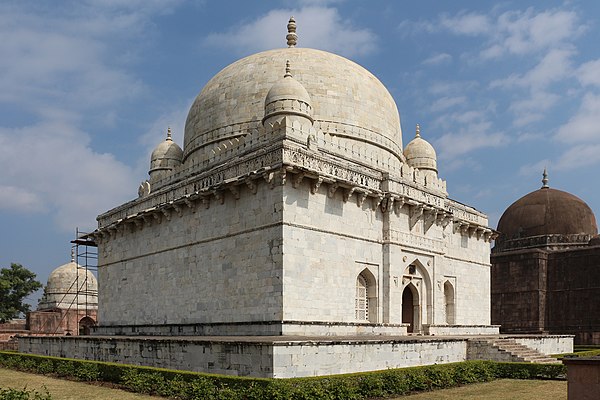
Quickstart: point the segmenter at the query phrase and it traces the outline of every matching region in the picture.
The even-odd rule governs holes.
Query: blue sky
[[[504,209],[521,196],[540,187],[543,167],[548,167],[550,186],[579,195],[598,215],[600,196],[597,173],[600,165],[600,4],[596,1],[384,1],[261,1],[137,0],[17,1],[5,0],[0,3],[0,113],[0,266],[7,267],[14,261],[32,269],[44,283],[50,271],[70,260],[70,244],[76,229],[93,230],[96,215],[137,196],[138,184],[147,177],[151,149],[163,139],[168,126],[172,127],[174,140],[182,146],[184,121],[192,101],[212,75],[239,58],[265,49],[284,47],[287,20],[292,14],[298,23],[299,47],[319,48],[351,58],[371,71],[390,89],[400,111],[404,145],[413,138],[415,124],[420,123],[422,136],[437,148],[439,176],[447,180],[449,196],[487,213],[494,228]]]

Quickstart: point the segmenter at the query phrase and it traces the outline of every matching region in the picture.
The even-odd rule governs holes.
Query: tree
[[[10,319],[18,317],[21,313],[25,313],[30,310],[30,305],[24,302],[25,298],[42,287],[41,283],[35,280],[36,275],[20,264],[11,263],[10,268],[2,268],[0,271],[0,322],[5,322]]]

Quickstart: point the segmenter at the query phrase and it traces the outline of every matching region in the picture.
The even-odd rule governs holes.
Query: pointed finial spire
[[[549,188],[548,183],[548,176],[547,171],[545,166],[543,173],[543,177],[542,182],[543,184],[542,188]]]
[[[295,47],[297,43],[296,24],[294,17],[292,15],[292,18],[291,16],[287,25],[288,32],[286,36],[287,42],[288,47]]]
[[[416,137],[419,138],[420,138],[420,125],[418,124],[416,124]]]
[[[292,77],[290,65],[291,65],[289,60],[286,60],[286,68],[284,78],[288,77]]]
[[[75,249],[73,248],[71,248],[71,262],[74,263],[75,261]]]
[[[169,126],[167,132],[167,136],[166,140],[168,141],[172,141],[172,134],[171,129]]]

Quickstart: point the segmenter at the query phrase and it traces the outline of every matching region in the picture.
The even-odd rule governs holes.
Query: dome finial
[[[291,16],[287,25],[288,32],[286,36],[287,42],[288,47],[295,47],[297,43],[296,24],[294,17],[292,15],[292,18]]]
[[[416,136],[414,137],[420,137],[420,125],[418,124],[416,124]]]
[[[75,261],[75,250],[73,247],[71,250],[71,262],[74,263]]]
[[[291,65],[289,60],[286,60],[286,68],[284,78],[288,77],[292,77],[291,70]]]
[[[167,136],[166,140],[168,141],[172,141],[172,134],[171,129],[172,128],[168,127],[167,132]]]
[[[543,173],[543,177],[542,182],[543,184],[542,188],[549,188],[548,183],[548,176],[547,171],[545,166]]]

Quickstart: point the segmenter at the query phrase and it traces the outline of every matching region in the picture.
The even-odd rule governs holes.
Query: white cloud
[[[514,126],[524,126],[543,119],[546,112],[559,103],[563,96],[553,93],[550,89],[553,84],[560,83],[572,76],[572,58],[575,53],[572,49],[552,49],[546,53],[534,67],[522,74],[512,74],[505,78],[492,81],[488,87],[493,88],[501,88],[507,90],[521,88],[527,91],[526,95],[520,94],[510,103],[509,110],[515,114]]]
[[[532,7],[524,11],[508,11],[499,16],[490,30],[491,37],[489,46],[481,53],[484,58],[498,57],[505,53],[522,55],[537,51],[558,48],[571,41],[585,31],[586,26],[581,24],[576,12],[556,9],[536,13]]]
[[[575,53],[572,49],[554,49],[546,53],[534,67],[522,74],[514,73],[505,78],[495,80],[490,83],[490,88],[504,88],[521,87],[528,88],[532,90],[540,90],[546,88],[551,84],[572,76],[573,67],[572,64],[572,58]]]
[[[258,19],[223,33],[213,33],[204,40],[204,45],[229,48],[241,54],[248,54],[268,49],[286,47],[285,38],[287,31],[285,22],[293,15],[297,24],[298,46],[317,48],[348,56],[368,54],[376,49],[376,35],[368,29],[355,28],[351,21],[343,20],[336,8],[316,7],[306,7],[298,10],[273,10]]]
[[[496,58],[506,54],[524,55],[530,53],[560,48],[569,43],[587,29],[586,25],[581,23],[576,11],[558,9],[554,9],[538,12],[531,7],[526,10],[508,11],[496,16],[494,10],[489,14],[462,11],[454,15],[442,14],[434,21],[421,21],[416,25],[429,32],[449,32],[456,35],[471,36],[481,36],[486,38],[486,43],[479,55],[484,59]],[[411,28],[412,24],[404,20],[400,25],[401,28]]]
[[[0,128],[0,170],[4,171],[0,179],[0,187],[10,189],[0,197],[0,209],[26,211],[53,212],[57,225],[66,232],[78,226],[87,229],[94,227],[96,215],[121,201],[134,198],[137,190],[137,180],[129,167],[117,161],[112,155],[95,153],[89,146],[89,137],[83,132],[77,131],[70,125],[57,122],[48,122],[17,129]]]
[[[484,132],[490,128],[489,124],[485,123],[471,125],[466,129],[461,129],[456,133],[449,133],[442,135],[439,139],[435,141],[435,146],[441,158],[448,159],[456,158],[475,150],[490,147],[500,147],[506,145],[510,140],[504,133],[490,133]]]
[[[543,169],[549,169],[553,168],[553,163],[548,159],[544,159],[537,162],[531,164],[527,164],[520,167],[518,173],[521,176],[527,177],[538,176],[542,176]]]
[[[0,103],[3,109],[24,114],[16,119],[4,118],[0,126],[0,211],[51,214],[60,230],[72,231],[75,226],[88,230],[94,227],[96,215],[121,202],[136,197],[139,178],[134,170],[116,159],[114,155],[96,152],[91,146],[89,126],[99,130],[98,121],[108,124],[118,119],[123,104],[146,91],[145,85],[129,72],[129,63],[133,58],[129,49],[137,49],[144,45],[142,32],[148,31],[153,14],[165,13],[180,2],[96,0],[87,2],[75,2],[65,7],[47,7],[32,3],[0,3],[0,55]]]
[[[600,95],[592,94],[589,93],[584,96],[580,107],[576,114],[570,118],[568,122],[558,128],[555,138],[566,143],[600,143]]]
[[[34,193],[26,188],[9,185],[4,185],[0,184],[0,209],[3,209],[11,211],[24,212],[36,212],[43,211],[45,208],[44,203],[38,194]]]
[[[466,96],[455,96],[453,97],[445,96],[436,100],[431,104],[430,109],[433,112],[440,112],[456,106],[462,105],[467,103],[467,99]]]
[[[465,35],[474,35],[487,34],[490,30],[492,25],[488,16],[486,15],[475,13],[467,13],[463,11],[459,13],[455,16],[443,15],[439,18],[438,27],[456,34]]]
[[[513,101],[509,108],[515,115],[515,119],[512,123],[516,126],[524,126],[533,122],[538,121],[544,118],[544,112],[548,110],[558,103],[560,96],[543,90],[532,90],[528,97],[516,100]]]
[[[427,65],[437,65],[449,62],[452,60],[452,56],[450,54],[446,53],[439,53],[434,55],[433,55],[422,62],[422,64]]]
[[[540,133],[524,132],[525,133],[520,133],[516,139],[518,143],[535,140],[540,140],[545,139],[546,135]]]
[[[600,144],[595,144],[593,145],[578,145],[571,148],[561,155],[555,165],[555,168],[561,170],[574,170],[594,165],[600,164]]]
[[[594,86],[600,86],[600,59],[596,59],[585,63],[581,65],[578,69],[576,74],[577,78],[582,85],[585,86],[589,85]]]
[[[37,109],[45,104],[61,104],[63,108],[81,110],[93,109],[99,106],[107,106],[139,94],[143,91],[143,84],[126,72],[123,68],[116,65],[109,50],[99,38],[95,36],[99,31],[113,35],[119,28],[130,34],[126,26],[111,26],[106,15],[101,14],[91,19],[79,15],[70,19],[59,17],[51,18],[52,23],[42,14],[27,13],[22,10],[4,9],[0,8],[1,13],[0,34],[4,39],[0,42],[0,102],[10,102],[35,113]],[[88,29],[74,30],[74,25],[81,25],[84,20],[90,25],[103,25],[92,33]],[[134,18],[129,24],[136,24],[140,18]]]

